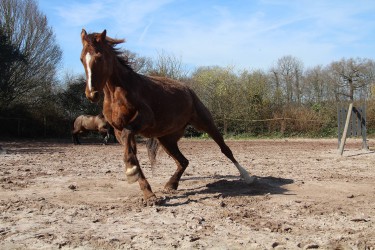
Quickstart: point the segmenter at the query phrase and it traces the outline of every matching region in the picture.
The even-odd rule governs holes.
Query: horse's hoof
[[[126,175],[127,179],[127,182],[130,184],[135,183],[137,180],[138,182],[139,176],[140,178],[139,174],[134,174],[136,175]]]
[[[243,180],[244,179],[247,184],[255,184],[257,181],[257,177],[255,176],[242,176]]]
[[[167,182],[164,187],[164,192],[167,193],[176,193],[178,186],[178,181],[177,183],[175,182]]]
[[[162,189],[162,192],[168,194],[173,194],[177,193],[177,188],[175,188],[170,186],[165,186],[163,191]]]

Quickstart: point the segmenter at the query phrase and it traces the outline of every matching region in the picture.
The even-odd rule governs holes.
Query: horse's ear
[[[104,29],[104,30],[100,35],[97,40],[97,42],[101,41],[105,41],[106,37],[106,29]]]
[[[85,29],[82,29],[81,34],[81,40],[83,44],[85,36],[87,36],[87,33]]]

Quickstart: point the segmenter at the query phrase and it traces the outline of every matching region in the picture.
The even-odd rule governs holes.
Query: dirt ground
[[[64,143],[32,141],[22,142],[1,141],[0,164],[0,249],[219,249],[375,249],[375,147],[373,139],[369,141],[370,151],[361,150],[361,141],[349,138],[343,156],[338,155],[337,140],[331,139],[314,140],[310,139],[298,139],[227,141],[238,161],[252,174],[258,177],[257,183],[250,185],[239,179],[237,170],[212,140],[184,140],[180,141],[181,150],[190,161],[190,165],[183,176],[178,191],[172,194],[163,194],[163,186],[176,168],[173,160],[163,151],[159,151],[157,166],[151,170],[144,143],[140,143],[138,156],[144,172],[157,196],[165,197],[165,204],[161,206],[143,207],[141,200],[142,195],[137,183],[127,184],[122,163],[123,149],[119,144],[103,145],[83,141],[83,146]]]

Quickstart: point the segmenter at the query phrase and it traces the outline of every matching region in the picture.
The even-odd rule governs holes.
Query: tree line
[[[358,106],[367,103],[368,124],[370,131],[374,128],[374,99],[373,92],[375,84],[375,63],[372,59],[360,58],[352,58],[335,61],[325,66],[320,65],[305,69],[301,60],[290,55],[279,58],[276,64],[267,71],[259,70],[236,70],[231,67],[202,67],[193,72],[189,81],[194,89],[213,113],[224,133],[260,135],[269,134],[307,135],[320,136],[334,135],[337,124],[337,110],[340,106],[345,105],[349,102],[356,102]]]
[[[375,127],[374,91],[375,87],[375,62],[368,58],[344,58],[326,65],[305,68],[301,60],[291,55],[282,56],[267,70],[258,69],[254,70],[238,69],[233,66],[200,66],[189,73],[180,58],[162,51],[155,59],[143,57],[124,49],[122,54],[130,63],[135,71],[147,75],[156,75],[170,77],[189,85],[211,111],[216,123],[223,134],[233,136],[241,135],[252,136],[274,136],[283,135],[334,136],[337,132],[337,108],[350,102],[361,103],[366,102],[368,133],[374,132]],[[62,56],[62,52],[45,15],[39,11],[37,3],[33,0],[2,0],[0,7],[0,136],[30,136],[65,137],[69,135],[73,119],[82,113],[95,115],[101,112],[101,104],[91,104],[84,95],[85,81],[84,75],[67,75],[62,79],[57,79],[56,74]],[[192,136],[201,134],[188,128],[187,135]]]

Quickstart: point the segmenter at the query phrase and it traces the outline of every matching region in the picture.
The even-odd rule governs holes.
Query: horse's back
[[[215,127],[211,113],[208,109],[203,103],[197,95],[190,87],[185,84],[168,78],[158,77],[154,77],[151,79],[161,82],[163,86],[163,92],[165,96],[161,95],[163,100],[168,106],[168,108],[164,107],[165,111],[167,109],[169,114],[172,110],[176,110],[179,115],[183,116],[182,120],[186,120],[186,122],[194,126],[199,130],[206,130]]]
[[[183,83],[167,78],[159,77],[155,78],[152,78],[164,83],[163,90],[168,90],[163,92],[166,96],[161,97],[167,102],[169,107],[165,110],[169,110],[174,108],[178,110],[178,112],[185,111],[184,116],[188,116],[193,123],[196,121],[207,122],[212,123],[212,116],[210,112],[197,95],[190,87]],[[173,101],[169,100],[173,98]]]
[[[86,129],[87,130],[95,130],[97,129],[97,125],[95,121],[95,117],[94,116],[84,115],[82,119],[82,127]]]
[[[170,117],[171,115],[177,119],[183,120],[187,118],[192,114],[194,107],[194,99],[191,93],[191,89],[186,85],[180,82],[176,81],[172,79],[161,77],[152,77],[153,85],[154,83],[153,90],[146,98],[150,103],[154,107],[152,107],[158,117],[161,118],[164,116]]]
[[[177,109],[180,111],[191,108],[193,104],[193,99],[190,92],[190,88],[185,84],[169,78],[163,77],[156,77],[154,76],[149,78],[152,83],[147,95],[145,99],[149,100],[156,105],[160,107],[160,109],[167,110],[172,111],[170,110]]]
[[[75,119],[74,126],[74,130],[79,130],[83,131],[88,130],[96,130],[97,128],[97,127],[94,116],[86,115],[80,115]]]

